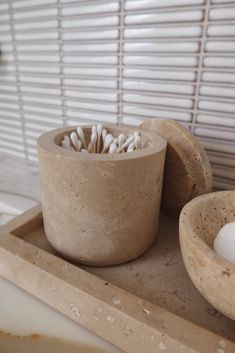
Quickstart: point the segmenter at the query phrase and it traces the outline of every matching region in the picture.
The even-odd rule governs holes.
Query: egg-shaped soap
[[[234,221],[224,225],[218,233],[214,241],[214,248],[215,252],[227,260],[235,264],[235,221]]]

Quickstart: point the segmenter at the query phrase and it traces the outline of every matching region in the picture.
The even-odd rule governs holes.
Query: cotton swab
[[[91,131],[91,136],[93,134],[97,134],[97,127],[94,125],[93,124]],[[94,146],[95,148],[96,151],[96,146]]]
[[[109,152],[110,154],[114,154],[117,150],[117,145],[113,143],[110,145]]]
[[[97,128],[94,124],[92,127],[92,134],[97,133]]]
[[[67,142],[63,140],[61,144],[63,148],[68,149],[70,149],[70,146],[68,146]]]
[[[119,147],[117,152],[121,152],[121,151],[125,150],[125,147],[126,149],[129,145],[130,144],[134,141],[135,137],[133,135],[131,136],[122,144],[120,148]]]
[[[100,152],[103,153],[109,148],[112,143],[114,139],[115,138],[111,135],[113,134],[107,134],[105,138],[104,143],[103,150]]]
[[[74,132],[73,131],[70,135],[70,140],[71,140],[74,147],[77,152],[78,150],[78,135]]]
[[[85,141],[84,133],[82,128],[80,127],[78,127],[77,130],[78,135],[80,138],[85,148],[87,148]]]
[[[98,142],[97,143],[97,151],[99,154],[100,150],[100,146],[101,138],[103,130],[103,126],[100,124],[98,124],[97,127]]]
[[[133,152],[135,147],[134,142],[130,144],[127,149],[127,152]]]
[[[61,144],[63,148],[64,147],[66,149],[70,149],[71,146],[69,137],[66,135],[65,135],[63,139]]]
[[[119,149],[124,142],[125,140],[126,139],[124,134],[120,134],[118,137],[118,147]]]
[[[97,137],[97,133],[92,133],[91,138],[91,143],[90,141],[91,145],[91,151],[92,153],[96,153],[96,147]]]
[[[138,134],[136,137],[135,135],[134,145],[135,149],[138,149],[140,145],[140,142],[141,138]]]
[[[102,142],[104,148],[104,144],[107,133],[107,130],[105,129],[103,129],[102,134]]]
[[[141,138],[140,134],[137,130],[127,137],[122,132],[119,136],[115,137],[104,128],[101,124],[91,126],[90,141],[87,147],[84,134],[82,127],[77,127],[77,130],[72,132],[69,136],[65,135],[61,143],[62,147],[68,150],[90,153],[110,153],[110,154],[122,152],[131,152],[137,150],[141,148]]]
[[[87,151],[90,153],[91,151],[92,153],[92,144],[91,141],[88,145]]]
[[[77,147],[79,152],[81,151],[82,144],[81,140],[78,139],[77,143]]]

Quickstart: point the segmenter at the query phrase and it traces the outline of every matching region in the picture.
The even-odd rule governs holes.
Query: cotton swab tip
[[[103,128],[102,124],[98,124],[97,127],[97,133],[99,137],[102,135]]]
[[[94,144],[96,143],[97,139],[97,133],[92,133],[91,138],[91,143]]]
[[[117,152],[117,145],[113,143],[110,145],[109,152],[111,154],[115,154],[113,153]]]
[[[92,134],[96,133],[97,132],[97,128],[94,124],[92,127]]]
[[[78,150],[78,144],[77,146],[78,139],[78,135],[74,132],[73,132],[70,134],[70,138],[75,149],[76,150]]]

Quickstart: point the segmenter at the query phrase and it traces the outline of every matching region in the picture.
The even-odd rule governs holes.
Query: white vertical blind
[[[213,166],[215,185],[220,188],[235,188],[235,182],[235,28],[235,1],[225,0],[29,0],[2,0],[0,4],[0,37],[1,53],[0,76],[0,152],[14,155],[36,161],[35,140],[42,132],[64,125],[90,123],[98,121],[139,125],[144,118],[171,118],[184,123],[202,142],[206,148]]]

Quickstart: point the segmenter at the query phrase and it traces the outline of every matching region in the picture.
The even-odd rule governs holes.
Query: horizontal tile
[[[112,30],[102,30],[84,31],[80,31],[66,32],[62,34],[62,38],[65,40],[79,40],[83,41],[86,40],[105,39],[117,39],[119,36],[119,30],[115,29],[110,29]]]
[[[225,68],[235,68],[235,56],[233,57],[224,57],[221,55],[222,56],[206,57],[204,59],[204,66],[207,67],[212,67],[224,69]]]
[[[223,53],[223,52],[227,53],[231,52],[235,52],[235,43],[234,41],[224,40],[222,41],[208,41],[205,46],[205,51],[208,52],[219,52]]]
[[[175,56],[170,57],[168,56],[161,56],[157,57],[152,55],[146,56],[143,55],[139,56],[135,56],[127,55],[128,54],[124,55],[123,61],[125,65],[133,65],[150,66],[181,67],[183,68],[188,67],[196,67],[199,60],[195,57]]]
[[[124,43],[124,52],[138,52],[142,53],[145,52],[168,53],[177,53],[181,52],[186,53],[194,53],[198,52],[199,48],[199,43],[193,42],[194,43],[186,42],[169,42],[165,43],[159,42],[160,43],[154,42],[144,42],[140,43]]]
[[[172,26],[157,27],[149,28],[125,28],[124,31],[124,37],[125,39],[152,38],[165,38],[192,37],[200,37],[200,36],[202,32],[202,26],[198,26],[194,25],[196,26],[180,26],[182,27]]]
[[[15,20],[24,19],[28,19],[45,17],[56,16],[58,15],[58,10],[55,6],[54,8],[49,8],[37,10],[36,9],[32,11],[16,12],[13,13],[13,17]]]
[[[84,69],[85,68],[71,68],[68,67],[64,68],[64,74],[72,75],[93,76],[104,76],[104,77],[108,76],[112,77],[113,76],[117,76],[118,72],[118,69],[115,67],[111,68],[99,67],[88,67]]]
[[[111,1],[107,3],[94,3],[96,4],[91,3],[86,5],[79,5],[79,3],[76,4],[76,6],[64,7],[63,7],[61,12],[63,16],[80,15],[95,14],[109,12],[115,12],[119,11],[120,7],[119,1]]]
[[[9,8],[9,3],[5,2],[4,3],[0,3],[0,12],[3,12],[8,10]]]
[[[203,18],[203,11],[197,10],[193,11],[182,11],[162,12],[158,12],[147,14],[126,15],[124,23],[127,25],[136,24],[160,23],[181,22],[197,21],[201,21]]]
[[[45,97],[43,96],[33,96],[26,93],[24,93],[21,95],[23,103],[39,103],[49,105],[57,106],[61,104],[61,102],[60,98],[56,98],[52,96],[48,97],[50,96]]]
[[[32,65],[19,63],[18,68],[19,72],[26,72],[34,73],[51,74],[58,74],[60,73],[60,69],[59,66],[46,65],[42,66],[38,65]]]
[[[56,40],[59,38],[59,34],[58,31],[48,31],[44,32],[43,30],[43,32],[25,33],[16,33],[15,38],[16,36],[16,40],[22,41],[26,41],[31,40],[31,41],[40,40],[40,41],[45,40]]]
[[[112,42],[114,43],[91,44],[65,44],[63,45],[63,49],[65,53],[72,52],[80,52],[78,53],[85,52],[117,52],[118,50],[118,43]]]
[[[109,54],[104,56],[104,54],[99,56],[92,54],[92,56],[90,55],[84,55],[80,56],[76,55],[72,56],[68,54],[65,54],[63,60],[64,63],[67,64],[95,64],[110,65],[117,64],[118,62],[118,56],[114,54],[115,55]]]
[[[59,76],[55,77],[39,76],[27,76],[23,74],[20,74],[19,79],[19,81],[23,83],[23,82],[28,83],[35,83],[35,84],[39,83],[53,85],[59,85],[60,83],[60,78]]]
[[[193,106],[193,101],[190,99],[184,99],[178,98],[153,96],[149,95],[143,95],[131,94],[125,93],[127,94],[123,94],[123,101],[129,103],[133,103],[149,105],[156,105],[156,109],[158,105],[159,106],[165,106],[181,108],[186,108],[191,109]]]
[[[124,115],[129,114],[135,116],[139,116],[142,118],[148,117],[155,118],[159,117],[160,118],[166,118],[184,121],[190,122],[192,118],[191,114],[190,113],[178,112],[171,111],[158,108],[153,109],[147,108],[142,108],[138,106],[124,105],[123,111]]]
[[[129,0],[125,2],[125,9],[128,10],[142,10],[150,8],[166,7],[177,6],[187,6],[189,5],[189,1],[187,0],[143,0]],[[201,5],[205,4],[205,0],[190,0],[190,6],[197,5]]]
[[[204,146],[207,150],[212,151],[223,153],[229,153],[234,154],[235,148],[235,143],[230,141],[225,141],[214,139],[207,138],[203,137],[200,137],[200,141],[202,142]]]
[[[221,130],[216,129],[199,127],[196,127],[194,131],[194,133],[198,136],[206,137],[211,138],[222,140],[230,140],[234,142],[235,142],[235,131],[227,131],[220,129]]]
[[[202,109],[210,111],[229,113],[235,113],[235,104],[223,102],[218,100],[219,101],[212,101],[204,99],[204,100],[201,99],[198,104],[199,109]]]
[[[235,98],[235,87],[212,86],[203,84],[200,88],[200,93],[201,95],[205,95],[215,97],[216,97]]]
[[[39,43],[35,44],[29,43],[31,44],[18,44],[17,47],[17,51],[21,53],[28,52],[34,53],[35,51],[38,52],[58,52],[59,50],[59,45],[57,44],[52,43],[48,44],[43,44]]]
[[[75,101],[67,100],[65,101],[65,105],[68,109],[71,108],[75,108],[89,110],[101,111],[113,113],[117,113],[118,109],[116,104],[99,103],[87,102],[80,100],[82,101]]]
[[[235,19],[235,6],[233,9],[232,7],[226,8],[222,8],[222,7],[220,8],[210,9],[209,16],[209,20],[231,20]]]
[[[61,95],[61,91],[60,87],[56,88],[52,87],[48,88],[44,87],[35,87],[25,84],[21,84],[21,92],[24,93],[35,93],[47,95],[56,95],[60,96]]]
[[[28,22],[15,22],[14,25],[14,29],[18,31],[19,30],[23,31],[32,30],[42,30],[57,28],[58,26],[58,21],[57,19],[49,20],[45,20],[41,19],[40,21]]]
[[[71,90],[65,89],[65,96],[67,97],[84,99],[99,100],[101,100],[111,102],[116,102],[118,98],[118,94],[116,92],[112,93],[110,91],[104,92],[106,91],[101,92],[93,91],[95,92],[89,91],[84,91],[86,90],[81,91],[75,90]]]
[[[92,88],[93,87],[104,89],[106,88],[117,89],[117,81],[115,80],[107,80],[101,79],[103,80],[95,79],[97,80],[87,79],[88,78],[84,79],[80,78],[74,79],[65,78],[64,80],[64,84],[67,85],[82,87]]]
[[[45,5],[49,5],[56,4],[57,2],[57,0],[26,0],[22,1],[13,1],[12,6],[15,9],[19,9],[27,7],[31,7],[41,5],[39,6]]]
[[[210,72],[204,71],[202,74],[202,81],[212,82],[225,83],[234,83],[235,85],[235,73],[229,72],[230,73],[224,72]]]
[[[143,78],[161,80],[166,80],[187,81],[194,81],[196,78],[196,73],[192,71],[176,71],[167,69],[163,70],[163,69],[159,70],[143,69],[125,69],[125,67],[123,71],[123,75],[124,77],[133,78]]]
[[[122,124],[135,126],[139,126],[144,120],[143,118],[139,118],[127,116],[124,115],[122,119]]]
[[[100,113],[95,112],[93,113],[81,111],[80,110],[74,111],[68,109],[66,112],[66,116],[68,117],[68,123],[70,122],[70,118],[72,118],[74,125],[74,119],[75,117],[78,121],[79,123],[79,119],[83,120],[87,120],[87,123],[89,123],[89,121],[97,121],[111,123],[117,123],[117,117],[116,115]]]
[[[119,23],[119,16],[101,16],[103,17],[91,18],[83,18],[79,19],[79,21],[76,19],[67,19],[69,20],[63,19],[62,22],[62,28],[72,28],[91,27],[98,27],[103,26],[101,27],[108,26],[117,26]]]
[[[184,94],[189,95],[194,93],[194,88],[192,85],[182,84],[181,85],[173,84],[158,83],[146,81],[128,81],[124,80],[123,83],[123,89],[129,90],[146,91],[156,92],[167,93]]]
[[[62,124],[62,117],[55,116],[48,114],[44,113],[44,114],[32,112],[28,112],[24,113],[24,118],[25,118],[27,122],[36,122],[36,124],[38,123],[42,124],[40,123],[61,124]]]
[[[196,121],[199,123],[203,124],[207,124],[212,126],[214,125],[218,125],[226,127],[231,127],[235,128],[235,117],[216,116],[215,114],[211,115],[199,114],[198,113]]]
[[[24,103],[26,104],[23,104],[23,109],[26,111],[30,112],[30,111],[34,112],[38,112],[42,114],[42,113],[49,114],[53,114],[57,116],[63,115],[61,109],[49,108],[48,107],[36,106],[28,104]]]

